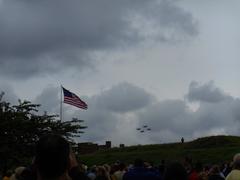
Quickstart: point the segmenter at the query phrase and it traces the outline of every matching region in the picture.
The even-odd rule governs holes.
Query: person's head
[[[218,165],[213,165],[209,172],[209,174],[216,175],[214,174],[219,174],[220,173],[220,169]]]
[[[21,175],[22,175],[22,172],[27,168],[23,167],[17,167],[14,172],[15,173],[11,176],[11,180],[19,180],[23,179]]]
[[[162,179],[167,180],[187,180],[188,178],[187,173],[185,169],[180,163],[176,162],[171,164],[166,168],[165,174],[164,172],[164,178]]]
[[[60,177],[66,173],[68,169],[69,163],[70,146],[68,142],[62,137],[58,135],[50,134],[49,135],[43,136],[38,142],[36,146],[36,150],[35,163],[37,170],[39,174],[42,179],[51,179],[55,178]]]
[[[203,169],[202,163],[201,162],[197,162],[195,165],[194,170],[198,173],[202,171]]]
[[[100,177],[106,177],[107,175],[107,171],[104,166],[98,166],[96,169],[96,175]]]
[[[125,163],[121,162],[119,165],[119,170],[122,171],[126,169],[126,167]]]
[[[5,174],[6,177],[10,177],[12,175],[12,171],[11,170],[7,170],[7,172]]]
[[[236,169],[240,169],[240,153],[238,153],[234,155],[233,160],[233,168]]]
[[[107,164],[104,164],[103,166],[107,172],[110,172],[111,171],[111,167]]]
[[[240,153],[236,153],[238,154],[235,154],[233,158],[233,162],[238,161],[236,160],[240,160]]]
[[[90,172],[96,173],[97,166],[95,165],[91,167]]]

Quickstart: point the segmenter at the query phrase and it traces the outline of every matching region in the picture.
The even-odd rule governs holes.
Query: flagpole
[[[60,121],[62,121],[62,114],[63,116],[62,111],[62,84],[60,87],[60,97],[61,95],[60,102]]]

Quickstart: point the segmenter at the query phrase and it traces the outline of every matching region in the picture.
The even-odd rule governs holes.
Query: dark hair
[[[240,170],[240,160],[238,159],[239,160],[235,160],[235,162],[233,164],[233,168],[236,169]]]
[[[123,171],[126,167],[125,163],[121,162],[119,165],[119,170]]]
[[[16,175],[16,178],[19,180],[30,180],[35,179],[33,172],[28,168],[26,168],[20,173],[22,174]]]
[[[196,162],[195,167],[194,168],[197,173],[201,172],[203,169],[202,163],[200,162]]]
[[[58,135],[50,134],[49,135],[43,136],[38,142],[36,146],[36,156],[35,161],[36,167],[41,177],[41,178],[46,179],[55,178],[59,177],[65,173],[68,167],[69,163],[70,144],[64,138]]]
[[[144,165],[143,160],[141,159],[135,159],[134,164],[135,167],[143,167]]]
[[[171,164],[166,168],[165,174],[164,172],[164,178],[162,179],[167,180],[187,180],[188,178],[187,173],[185,169],[180,163],[176,162]]]
[[[210,174],[219,174],[220,173],[220,169],[218,165],[213,165],[209,173]]]

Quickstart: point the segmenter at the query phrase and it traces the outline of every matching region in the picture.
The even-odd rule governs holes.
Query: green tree
[[[2,100],[4,93],[0,94],[0,95],[0,170],[5,170],[8,168],[20,165],[25,165],[30,161],[33,156],[34,152],[34,147],[37,140],[42,136],[49,133],[53,133],[61,135],[68,139],[70,141],[74,143],[74,137],[79,137],[81,132],[82,133],[84,132],[81,130],[87,127],[80,125],[84,121],[74,118],[71,120],[63,122],[59,120],[57,115],[47,115],[47,113],[40,115],[37,113],[40,105],[32,103],[28,101],[19,101],[18,105],[12,105],[8,102]]]

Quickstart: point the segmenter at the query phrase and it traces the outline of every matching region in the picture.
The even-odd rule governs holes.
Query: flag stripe
[[[70,103],[74,105],[75,104],[79,106],[86,107],[87,109],[87,106],[80,103],[75,103],[75,102],[70,100],[67,100],[63,102],[66,103]]]
[[[76,105],[76,104],[68,102],[64,102],[64,103],[75,106],[76,107],[82,108],[83,109],[87,109],[87,107],[85,106]]]
[[[75,106],[79,106],[87,108],[87,105],[82,103],[79,103],[74,100],[65,99],[64,102],[65,103],[67,103]]]
[[[75,100],[66,98],[64,101],[65,102],[70,102],[75,103],[80,105],[87,106],[87,104],[86,103],[78,102]]]
[[[67,104],[72,105],[79,108],[86,109],[88,108],[88,105],[83,101],[76,95],[73,93],[62,87],[64,96],[64,100],[63,102]]]
[[[80,99],[75,97],[72,98],[66,97],[65,98],[66,100],[70,100],[79,101],[81,103],[86,105],[87,104]]]

